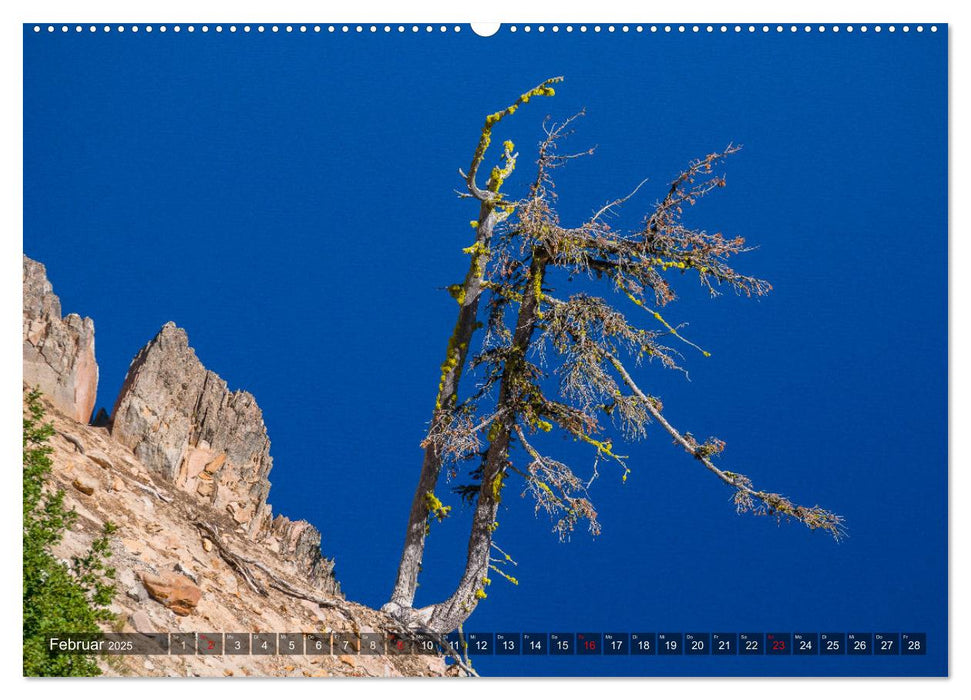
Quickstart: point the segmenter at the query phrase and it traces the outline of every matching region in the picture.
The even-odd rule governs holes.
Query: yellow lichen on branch
[[[648,306],[629,291],[623,285],[619,285],[624,294],[634,303],[649,312],[658,321],[674,336],[683,342],[695,348],[706,357],[710,357],[711,353],[705,350],[696,344],[683,337],[676,328],[663,318],[661,314]]]
[[[487,190],[498,194],[499,190],[506,179],[511,175],[515,168],[516,162],[516,154],[513,153],[514,145],[512,141],[508,140],[504,142],[504,148],[502,156],[504,164],[502,167],[496,166],[492,169],[487,185]],[[505,211],[505,207],[503,213],[506,217],[512,211]]]
[[[426,507],[429,513],[435,517],[440,523],[449,516],[452,506],[445,506],[431,491],[427,491],[424,498]]]
[[[502,571],[494,565],[490,564],[490,569],[494,570],[498,574],[514,585],[519,585],[519,581],[514,577]]]
[[[473,178],[480,165],[491,142],[491,136],[493,127],[505,117],[514,114],[520,105],[528,103],[531,98],[537,96],[552,96],[556,93],[552,86],[564,79],[559,76],[547,80],[531,90],[523,94],[511,105],[486,117],[477,147],[474,153],[468,176]],[[507,142],[510,146],[512,142]]]

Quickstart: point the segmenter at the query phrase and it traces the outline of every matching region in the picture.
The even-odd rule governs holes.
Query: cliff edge
[[[80,516],[54,553],[66,561],[83,554],[108,520],[117,525],[110,564],[117,569],[118,592],[111,608],[117,619],[108,631],[140,632],[341,633],[390,635],[404,632],[391,616],[344,599],[331,561],[321,554],[321,533],[310,523],[273,515],[269,502],[270,443],[260,408],[249,392],[229,390],[225,381],[204,367],[190,346],[186,332],[170,322],[134,357],[110,418],[89,423],[96,395],[98,372],[94,354],[94,323],[75,314],[63,318],[44,266],[24,256],[24,392],[38,386],[55,432],[52,442],[52,486],[65,490],[65,504]],[[180,655],[106,658],[99,662],[106,675],[141,676],[450,676],[442,656],[345,653],[321,655]]]

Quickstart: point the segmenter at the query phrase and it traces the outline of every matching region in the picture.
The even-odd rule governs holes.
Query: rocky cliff
[[[72,313],[62,319],[60,299],[54,294],[43,265],[23,256],[23,380],[31,385],[40,385],[51,402],[61,411],[78,421],[87,422],[91,417],[97,393],[98,371],[94,351],[94,325],[91,319]]]
[[[318,589],[336,593],[340,589],[332,574],[333,564],[320,555],[321,534],[306,521],[292,521],[282,516],[272,519],[272,508],[267,502],[270,486],[268,477],[272,464],[270,445],[261,410],[250,392],[229,390],[225,381],[204,367],[190,346],[186,332],[170,321],[133,359],[109,421],[112,437],[133,451],[134,456],[159,476],[219,512],[228,514],[250,538],[263,543],[284,557]]]
[[[121,586],[113,608],[120,621],[115,630],[149,632],[395,632],[400,628],[388,615],[344,600],[333,572],[333,562],[321,556],[321,533],[309,523],[273,515],[268,501],[271,446],[260,409],[251,393],[229,390],[224,380],[204,367],[189,344],[186,332],[169,322],[133,359],[111,416],[89,423],[97,386],[93,322],[72,314],[64,319],[43,265],[24,257],[24,388],[39,386],[56,432],[53,442],[53,479],[81,518],[57,550],[66,561],[84,552],[108,519],[120,527],[112,558]],[[331,656],[115,657],[103,669],[116,675],[443,675],[444,659],[436,656]]]
[[[184,330],[169,323],[134,357],[111,417],[111,436],[134,451],[135,456],[161,476],[220,510],[225,510],[254,537],[264,534],[269,528],[269,511],[266,501],[270,485],[267,477],[273,464],[269,452],[270,444],[260,409],[252,395],[243,391],[229,392],[225,381],[204,367],[189,344]]]
[[[104,631],[128,632],[265,633],[398,633],[401,629],[389,615],[355,603],[312,583],[311,577],[296,570],[292,560],[304,548],[319,547],[319,535],[305,523],[291,523],[280,515],[274,520],[277,532],[256,543],[231,515],[216,510],[140,461],[128,448],[113,438],[108,429],[79,423],[45,399],[46,417],[57,431],[52,439],[52,485],[65,492],[65,506],[78,512],[77,522],[55,549],[55,556],[65,561],[84,554],[109,520],[119,528],[112,537],[110,565],[117,569],[117,593],[111,608],[117,620]],[[106,657],[98,662],[107,676],[279,676],[302,677],[351,676],[368,677],[448,675],[444,659],[439,656],[337,653],[322,655],[179,655]]]
[[[268,477],[271,468],[270,443],[260,409],[250,392],[229,390],[225,381],[204,367],[190,346],[186,332],[170,321],[133,359],[110,418],[94,421],[109,426],[112,439],[131,450],[135,458],[163,480],[221,513],[228,513],[247,536],[274,551],[317,590],[337,594],[340,588],[333,574],[333,562],[321,557],[321,534],[311,524],[278,516],[274,521],[267,499],[270,488]],[[24,383],[39,387],[58,410],[83,423],[90,419],[96,396],[98,372],[94,354],[94,323],[73,313],[62,320],[59,300],[47,278],[45,266],[24,256]]]

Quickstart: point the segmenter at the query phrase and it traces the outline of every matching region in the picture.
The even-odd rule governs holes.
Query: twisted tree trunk
[[[510,355],[503,369],[498,400],[499,415],[496,419],[493,436],[484,458],[481,483],[478,492],[469,541],[466,566],[462,577],[453,594],[446,600],[433,607],[427,625],[431,630],[446,633],[458,628],[472,613],[480,600],[486,597],[485,588],[488,579],[492,541],[508,460],[511,433],[515,427],[518,413],[514,410],[501,410],[513,406],[517,399],[516,386],[523,374],[525,357],[540,316],[541,293],[525,293],[517,318]],[[546,254],[537,250],[531,263],[526,289],[541,289],[547,261]]]
[[[472,246],[463,250],[471,255],[469,270],[463,283],[454,295],[460,306],[458,318],[446,351],[435,408],[428,434],[433,437],[451,416],[450,411],[456,405],[459,383],[467,358],[471,339],[477,327],[478,308],[495,226],[512,212],[511,206],[504,202],[499,190],[505,180],[514,170],[516,159],[511,142],[504,142],[503,167],[494,167],[483,190],[476,184],[476,177],[491,141],[492,131],[497,123],[534,97],[554,95],[551,85],[563,79],[556,76],[521,95],[511,106],[487,116],[467,174],[462,173],[470,196],[481,201],[475,239]],[[426,444],[421,472],[410,510],[403,549],[395,585],[390,600],[382,609],[401,616],[412,609],[425,545],[427,520],[442,466],[442,458],[435,440],[431,438]]]
[[[448,419],[448,410],[455,404],[459,382],[466,362],[470,343],[475,330],[485,268],[489,255],[489,246],[498,218],[493,201],[484,201],[480,208],[480,214],[475,241],[470,248],[472,258],[469,270],[460,291],[456,296],[460,306],[458,318],[448,346],[429,434],[434,435],[439,431],[442,422]],[[390,601],[384,608],[392,612],[412,607],[425,544],[427,518],[429,514],[428,495],[434,493],[440,475],[442,460],[435,440],[430,440],[425,448],[421,472],[412,502],[397,578]]]

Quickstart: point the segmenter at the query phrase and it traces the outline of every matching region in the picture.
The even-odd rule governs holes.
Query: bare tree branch
[[[216,526],[201,520],[197,520],[192,523],[212,542],[221,558],[229,564],[252,590],[265,597],[269,594],[267,590],[251,571],[251,567],[261,571],[267,579],[267,585],[287,595],[315,603],[321,607],[335,610],[353,623],[354,619],[345,602],[337,598],[329,598],[297,589],[282,579],[265,565],[260,562],[235,552],[228,548],[221,540],[220,534]]]
[[[838,541],[846,535],[843,518],[818,506],[807,507],[794,504],[782,495],[754,489],[750,480],[746,476],[718,468],[709,457],[722,451],[724,444],[714,438],[700,445],[688,433],[682,434],[667,421],[659,409],[657,400],[644,394],[618,359],[610,353],[604,353],[606,357],[616,369],[625,383],[641,401],[655,420],[674,438],[675,442],[724,482],[736,489],[735,502],[739,512],[754,510],[754,501],[761,501],[768,514],[790,517],[804,524],[810,529],[821,529],[827,531]]]
[[[567,465],[543,456],[530,444],[520,426],[516,426],[516,432],[521,444],[533,460],[527,469],[525,476],[526,489],[535,499],[537,512],[542,509],[552,517],[560,516],[554,527],[561,540],[567,539],[579,520],[584,519],[588,520],[591,534],[596,535],[600,533],[600,526],[597,520],[597,513],[587,493],[590,483],[584,484]]]
[[[590,222],[591,224],[595,224],[600,218],[602,216],[613,211],[617,207],[621,206],[634,196],[648,180],[645,178],[629,193],[623,197],[611,201],[606,204],[591,217]]]
[[[471,194],[481,201],[491,201],[497,199],[498,186],[490,192],[491,187],[484,191],[476,186],[476,177],[480,166],[491,143],[492,131],[495,125],[505,117],[514,114],[521,105],[529,102],[531,98],[538,96],[551,96],[555,95],[553,85],[563,81],[562,75],[549,79],[523,94],[512,104],[504,109],[487,116],[467,174],[463,174]],[[490,181],[494,181],[495,178],[490,177]]]

